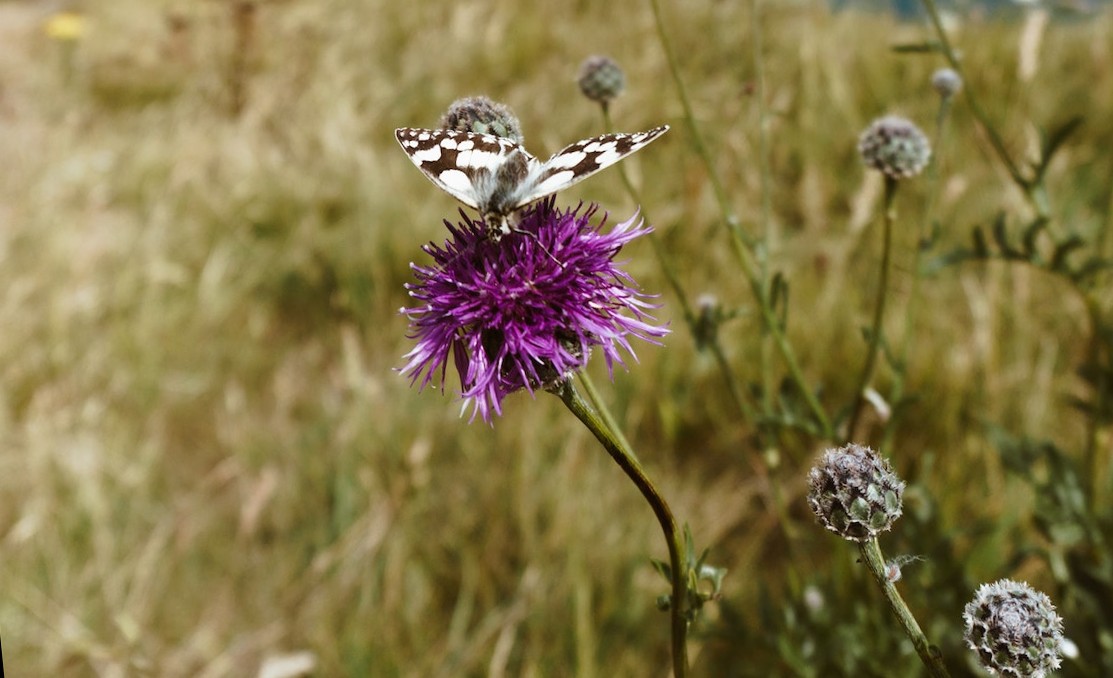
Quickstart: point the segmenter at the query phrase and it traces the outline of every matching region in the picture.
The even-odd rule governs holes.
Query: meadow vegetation
[[[777,417],[757,422],[740,414],[714,355],[697,344],[647,239],[621,253],[673,332],[659,345],[637,344],[638,361],[610,381],[600,360],[589,367],[634,448],[712,564],[729,569],[722,594],[691,628],[693,676],[907,676],[924,670],[850,547],[818,526],[805,500],[808,469],[831,440],[788,420],[807,418],[757,310],[685,122],[648,3],[395,2],[388,0],[103,0],[86,3],[76,39],[47,36],[45,3],[0,1],[0,637],[11,676],[205,676],[296,675],[298,665],[319,676],[668,676],[668,619],[654,604],[669,587],[648,563],[666,554],[653,514],[588,432],[548,393],[512,395],[493,425],[461,419],[451,369],[446,393],[414,390],[396,370],[408,350],[405,285],[458,206],[413,169],[392,136],[398,126],[433,126],[456,97],[484,93],[515,108],[531,150],[540,157],[604,129],[599,109],[576,90],[576,69],[587,55],[607,53],[624,67],[629,85],[609,111],[616,127],[631,132],[671,123],[670,134],[624,163],[690,304],[710,294],[728,318],[717,329],[724,357],[749,399]],[[961,635],[961,609],[982,581],[1024,579],[1053,599],[1082,657],[1066,660],[1061,676],[1113,673],[1113,482],[1109,461],[1113,339],[1108,278],[1099,272],[1079,283],[1029,260],[1002,261],[1000,238],[975,257],[947,259],[1005,214],[1006,242],[1020,242],[1036,212],[1003,168],[960,96],[936,136],[940,98],[929,83],[942,57],[892,49],[933,39],[929,25],[793,2],[741,3],[665,2],[665,23],[698,124],[743,231],[764,237],[768,266],[789,284],[780,314],[805,378],[836,422],[854,398],[879,271],[882,180],[857,157],[857,135],[877,116],[896,112],[917,122],[935,143],[932,169],[900,186],[884,351],[872,386],[887,399],[899,379],[903,396],[888,419],[867,407],[855,441],[882,448],[908,486],[903,517],[882,541],[887,553],[918,555],[898,585],[954,675],[978,675]],[[953,29],[968,81],[1015,159],[1034,160],[1048,131],[1083,116],[1045,171],[1050,217],[1035,245],[1047,260],[1069,235],[1085,241],[1071,257],[1113,257],[1113,17],[1108,13],[1048,23],[1034,44],[1024,20],[971,19]],[[612,169],[561,195],[560,204],[597,200],[617,223],[638,209]],[[763,163],[758,95],[764,93],[767,157]],[[754,70],[754,29],[762,37],[762,72]]]

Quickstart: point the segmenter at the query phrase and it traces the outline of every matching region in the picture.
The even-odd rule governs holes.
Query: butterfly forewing
[[[630,155],[656,139],[670,128],[666,125],[644,132],[632,134],[617,133],[603,135],[571,144],[544,162],[540,162],[514,141],[492,135],[444,130],[406,128],[396,129],[396,138],[413,163],[435,184],[467,206],[477,209],[485,220],[505,225],[507,216],[533,202],[571,186]]]
[[[492,184],[499,169],[515,150],[524,151],[519,145],[509,140],[491,135],[442,130],[435,130],[412,128],[396,129],[396,138],[411,160],[432,182],[464,204],[482,211],[489,196],[482,195],[481,188]]]
[[[540,166],[538,175],[528,194],[523,197],[520,207],[551,194],[567,188],[614,164],[644,147],[668,131],[669,127],[665,125],[645,132],[631,134],[614,133],[584,140],[571,144],[554,155]]]

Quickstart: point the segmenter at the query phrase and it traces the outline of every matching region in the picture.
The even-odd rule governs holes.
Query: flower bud
[[[807,500],[820,522],[828,529],[851,541],[864,542],[889,529],[902,512],[902,495],[905,484],[892,470],[888,462],[868,447],[852,444],[841,448],[826,450],[819,464],[809,474],[810,489]]]
[[[586,97],[601,104],[605,104],[619,95],[625,88],[625,76],[619,65],[611,58],[604,56],[591,56],[581,64],[578,80],[579,87]]]
[[[494,101],[484,96],[460,98],[452,103],[441,119],[441,129],[487,134],[509,139],[520,144],[524,141],[519,120],[508,106]]]
[[[1040,678],[1060,667],[1060,647],[1062,643],[1062,622],[1048,596],[1024,583],[1004,579],[980,586],[973,600],[966,605],[963,616],[966,624],[965,638],[970,648],[976,652],[983,667],[996,675]]]
[[[955,70],[948,68],[937,69],[933,74],[931,82],[934,89],[945,99],[951,98],[961,90],[963,83],[961,76]]]
[[[896,116],[887,116],[876,120],[862,133],[859,140],[858,149],[864,162],[868,167],[879,170],[892,179],[902,179],[914,177],[922,171],[931,157],[931,151],[928,139],[918,127],[906,119]]]

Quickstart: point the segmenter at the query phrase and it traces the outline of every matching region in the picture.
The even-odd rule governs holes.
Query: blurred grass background
[[[82,5],[82,34],[70,43],[43,31],[54,5],[11,0],[0,3],[0,634],[10,675],[197,676],[291,675],[303,660],[320,676],[665,676],[668,622],[653,600],[668,589],[646,562],[666,552],[653,516],[607,456],[553,397],[515,395],[493,427],[461,421],[453,393],[417,392],[394,370],[410,346],[401,315],[410,265],[458,208],[413,168],[391,137],[398,126],[435,126],[441,111],[457,96],[485,93],[514,107],[537,156],[602,130],[599,112],[576,90],[575,69],[589,54],[608,53],[625,68],[630,86],[611,111],[627,132],[670,122],[673,132],[626,163],[691,295],[710,293],[742,315],[722,331],[739,377],[758,381],[762,344],[746,286],[726,246],[704,170],[691,148],[647,4],[583,0],[578,3],[318,1],[104,0]],[[1040,560],[1023,555],[1041,540],[1031,524],[1032,493],[1004,475],[988,426],[1079,447],[1084,423],[1065,399],[1085,389],[1075,370],[1085,349],[1085,309],[1061,282],[1022,266],[966,265],[926,279],[909,339],[908,389],[919,397],[899,431],[894,464],[910,483],[908,517],[891,538],[895,551],[932,555],[905,575],[911,603],[957,673],[968,670],[959,634],[963,591],[1005,575],[1028,580],[1058,600],[1059,590]],[[604,390],[636,448],[713,563],[730,569],[723,600],[693,629],[694,675],[830,675],[792,664],[760,631],[787,625],[807,593],[833,647],[865,647],[878,661],[844,669],[855,675],[912,675],[917,665],[846,546],[814,525],[802,496],[816,446],[757,451],[752,423],[738,419],[712,360],[698,351],[668,295],[659,314],[675,329],[662,346],[637,346],[640,362]],[[789,328],[807,373],[829,402],[845,401],[854,387],[877,271],[879,181],[859,167],[856,136],[875,115],[899,111],[931,131],[938,101],[928,82],[939,58],[895,55],[892,44],[929,38],[925,26],[803,2],[767,3],[761,17],[771,146],[774,265],[791,281]],[[1063,223],[1087,235],[1110,229],[1113,164],[1113,26],[1107,14],[1048,26],[1031,73],[1020,70],[1022,23],[976,19],[956,29],[971,81],[1017,153],[1036,145],[1037,128],[1083,113],[1088,121],[1052,166],[1050,182]],[[666,20],[699,119],[744,226],[754,228],[762,206],[749,4],[697,0],[665,6]],[[938,151],[942,244],[958,245],[999,210],[1025,209],[961,104]],[[922,179],[902,189],[892,332],[899,340],[927,183]],[[612,171],[571,190],[564,200],[593,199],[622,219],[635,209]],[[624,252],[633,275],[649,291],[666,290],[648,243],[638,241]],[[802,653],[811,640],[785,635]]]

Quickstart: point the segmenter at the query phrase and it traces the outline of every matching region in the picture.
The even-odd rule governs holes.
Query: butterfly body
[[[636,134],[609,134],[573,143],[543,162],[534,157],[519,143],[493,135],[445,130],[403,128],[396,130],[396,138],[413,163],[436,185],[466,205],[479,211],[491,239],[496,240],[513,231],[510,220],[514,213],[534,202],[566,188],[625,158],[659,137],[669,129],[667,125]]]

